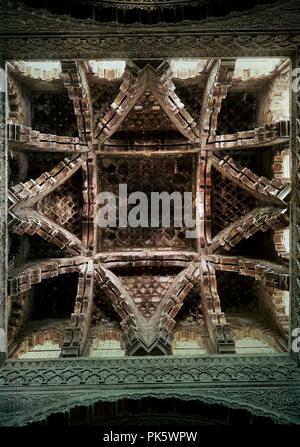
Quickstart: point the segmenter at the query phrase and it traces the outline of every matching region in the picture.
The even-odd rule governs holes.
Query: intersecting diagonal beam
[[[156,322],[155,327],[155,333],[157,341],[166,346],[166,350],[171,345],[172,337],[172,333],[176,323],[175,318],[182,306],[185,298],[186,298],[191,290],[198,281],[199,279],[199,267],[197,262],[192,262],[189,267],[181,271],[175,278],[173,282],[165,294],[160,304],[156,310],[152,318]],[[200,303],[200,296],[199,301]]]
[[[93,305],[94,265],[92,260],[90,260],[81,267],[78,280],[77,293],[75,303],[74,311],[71,316],[69,327],[66,329],[61,351],[61,357],[79,357],[84,351],[87,334],[90,327],[92,310]]]
[[[215,253],[222,249],[229,250],[237,245],[241,240],[246,239],[252,236],[258,231],[262,231],[264,232],[270,229],[274,229],[275,230],[287,226],[288,222],[285,214],[288,209],[284,209],[276,207],[263,207],[261,208],[256,208],[232,223],[213,238],[211,244],[208,248],[208,253],[210,254]]]
[[[216,353],[235,353],[235,345],[230,326],[226,320],[224,313],[221,310],[220,300],[217,289],[217,283],[214,266],[203,257],[200,259],[200,286],[202,298],[201,305],[205,323],[206,323],[212,347]]]
[[[68,91],[69,96],[73,103],[76,118],[80,143],[87,145],[92,142],[93,115],[90,90],[87,78],[87,64],[82,61],[61,61],[62,72],[61,76],[64,81],[64,84]]]
[[[289,291],[289,268],[284,264],[279,264],[272,262],[259,259],[248,258],[237,256],[209,255],[205,258],[214,266],[215,270],[233,272],[245,276],[249,276],[263,282],[266,286],[285,291]]]
[[[12,219],[9,223],[8,227],[11,232],[20,235],[26,234],[31,235],[38,235],[48,242],[55,244],[62,250],[74,256],[76,256],[85,254],[85,249],[78,237],[42,214],[31,208],[26,208],[18,211],[18,214],[10,213]]]
[[[74,257],[49,259],[36,261],[25,264],[20,268],[16,268],[9,272],[8,283],[8,296],[14,296],[29,290],[34,285],[41,282],[46,279],[56,277],[60,275],[79,271],[80,267],[87,262],[87,258],[80,256],[72,256]]]
[[[202,144],[205,145],[208,141],[209,136],[215,135],[218,117],[223,99],[227,96],[228,88],[230,87],[235,67],[235,59],[220,60],[216,59],[212,64],[205,91],[203,98],[203,103],[201,113],[201,135],[203,139]]]
[[[119,94],[104,117],[100,118],[94,133],[99,145],[103,143],[116,132],[119,127],[146,90],[150,90],[153,95],[160,106],[181,134],[185,136],[189,141],[194,142],[200,141],[200,133],[197,124],[187,111],[175,92],[175,86],[171,79],[172,73],[168,63],[164,63],[155,70],[152,66],[148,65],[141,70],[134,66],[126,66]]]
[[[99,262],[95,264],[95,280],[100,287],[100,291],[108,297],[117,313],[121,318],[121,326],[124,332],[125,346],[127,350],[132,349],[133,346],[139,346],[143,345],[143,340],[141,340],[141,324],[139,324],[136,306],[132,298],[127,290],[120,281],[118,277],[112,272],[104,267]]]
[[[97,237],[98,233],[97,216],[97,190],[98,186],[97,179],[97,160],[96,155],[90,152],[82,166],[83,182],[83,199],[82,222],[82,241],[87,250],[89,255],[95,255],[97,251]]]
[[[11,220],[9,224],[9,229],[13,232],[20,235],[25,233],[31,235],[36,234],[40,236],[44,239],[55,244],[60,248],[73,255],[85,254],[85,249],[81,241],[73,234],[32,207],[45,196],[49,194],[66,181],[82,166],[83,159],[79,154],[70,159],[66,158],[48,173],[48,172],[43,173],[40,177],[35,180],[30,180],[25,183],[20,183],[12,187],[9,192],[9,196],[11,203],[9,210]]]
[[[15,211],[21,209],[32,207],[34,205],[44,197],[49,194],[67,181],[70,177],[76,173],[78,169],[82,166],[84,158],[79,155],[76,155],[71,158],[66,157],[56,165],[53,169],[48,172],[45,172],[35,180],[31,179],[24,183],[20,183],[10,188],[9,196],[13,205],[11,208]]]
[[[210,158],[212,165],[224,176],[248,192],[256,198],[266,202],[266,201],[285,207],[286,205],[283,201],[290,191],[291,187],[289,183],[283,183],[276,179],[270,180],[260,175],[260,177],[247,168],[242,166],[228,155],[223,157],[219,154],[215,153]]]

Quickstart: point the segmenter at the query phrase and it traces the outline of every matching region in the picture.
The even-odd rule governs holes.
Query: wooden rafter
[[[8,227],[11,232],[20,235],[26,234],[31,235],[38,235],[48,242],[55,244],[61,249],[72,255],[76,256],[85,254],[85,249],[78,237],[61,226],[35,210],[32,208],[26,208],[21,211],[19,210],[16,214],[11,211],[11,220]]]
[[[224,157],[216,153],[210,157],[211,164],[224,176],[248,192],[256,198],[265,202],[266,200],[274,204],[285,207],[287,205],[282,201],[290,191],[291,186],[276,179],[270,180],[262,176],[259,176],[254,173],[248,168],[242,166],[228,155]]]
[[[209,135],[205,148],[211,151],[215,151],[233,149],[239,150],[243,149],[262,148],[272,145],[278,145],[287,144],[289,136],[289,122],[285,121],[281,121],[276,123],[267,125],[247,131],[241,131],[233,134],[215,135]]]
[[[60,136],[52,134],[46,134],[18,124],[10,124],[7,125],[8,146],[10,150],[34,151],[45,152],[58,152],[77,153],[86,152],[88,149],[87,145],[81,144],[80,139],[77,137]]]
[[[288,291],[289,289],[289,275],[288,266],[258,259],[247,258],[235,256],[213,255],[208,255],[206,259],[214,266],[215,270],[233,272],[245,276],[249,276],[264,282],[268,286],[272,287],[279,290]]]
[[[35,180],[31,179],[24,183],[20,183],[12,187],[9,192],[13,205],[10,209],[17,213],[17,210],[31,207],[44,197],[52,192],[68,180],[73,175],[74,175],[83,164],[84,158],[79,155],[75,155],[74,157],[70,158],[67,157],[58,163],[53,169],[48,172],[45,172]]]
[[[78,280],[77,293],[75,303],[74,311],[71,316],[69,327],[66,329],[61,352],[62,357],[78,357],[84,351],[86,337],[90,326],[93,303],[93,296],[94,288],[93,290],[94,276],[94,265],[91,259],[87,263],[81,266]]]
[[[257,208],[251,211],[234,222],[220,232],[212,239],[211,244],[208,249],[208,253],[214,253],[222,249],[229,250],[237,245],[239,242],[252,236],[258,231],[262,231],[264,232],[270,229],[277,229],[286,226],[288,222],[285,216],[287,210],[276,207],[263,207],[261,208]]]
[[[136,67],[130,69],[127,65],[123,77],[123,82],[121,85],[119,94],[104,117],[99,120],[95,133],[95,137],[101,145],[103,143],[115,133],[137,102],[142,96],[147,89],[151,92],[160,106],[181,134],[186,137],[189,141],[195,142],[199,141],[200,133],[197,124],[187,111],[175,92],[175,86],[171,80],[171,73],[169,64],[162,64],[156,71],[152,66],[148,65],[141,70]]]
[[[80,142],[86,145],[92,142],[93,113],[92,110],[91,98],[87,76],[87,67],[85,62],[81,61],[61,61],[62,72],[61,76],[64,81],[64,84],[68,91],[69,96],[73,103],[75,113],[77,122],[78,131]]]
[[[211,241],[211,205],[212,189],[211,168],[211,164],[207,156],[202,152],[198,157],[196,177],[196,192],[197,196],[196,201],[196,207],[198,231],[198,235],[197,239],[198,245],[198,252],[201,253]]]
[[[221,304],[217,289],[217,282],[215,272],[213,265],[204,258],[200,259],[200,283],[199,281],[202,297],[202,310],[212,346],[216,353],[235,353],[235,345],[230,326],[226,320],[225,316],[221,309]]]
[[[204,94],[201,115],[201,133],[203,140],[203,145],[208,142],[208,138],[216,133],[218,116],[221,109],[221,105],[223,100],[226,96],[229,88],[232,82],[232,78],[235,67],[235,59],[227,59],[221,60],[217,59],[212,62],[210,72],[206,86],[206,89]]]
[[[83,245],[87,248],[89,254],[94,255],[97,251],[97,236],[98,232],[97,217],[97,160],[95,154],[89,152],[87,159],[82,166],[83,180],[83,199],[82,222]]]
[[[9,272],[8,283],[8,296],[14,296],[31,289],[33,285],[41,282],[45,279],[56,277],[60,275],[79,271],[80,267],[86,262],[86,258],[81,256],[75,256],[67,258],[60,258],[41,260],[26,264],[21,268],[16,268]]]
[[[35,180],[30,180],[25,183],[20,183],[12,187],[9,193],[11,204],[9,211],[11,219],[9,226],[9,230],[19,235],[26,234],[33,235],[35,234],[56,245],[61,249],[73,255],[78,255],[85,254],[85,249],[81,241],[73,234],[49,218],[34,209],[34,205],[44,197],[52,192],[70,178],[82,165],[83,159],[79,154],[71,159],[66,158],[48,173],[47,171]]]

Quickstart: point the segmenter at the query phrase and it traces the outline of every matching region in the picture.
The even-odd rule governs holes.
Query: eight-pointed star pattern
[[[235,60],[210,60],[209,73],[202,102],[201,115],[194,120],[176,93],[169,63],[165,61],[157,68],[148,64],[141,69],[132,62],[127,63],[118,95],[109,108],[94,124],[93,103],[88,75],[88,63],[81,61],[62,61],[62,78],[74,107],[78,129],[78,137],[66,137],[46,134],[15,124],[8,125],[8,136],[10,147],[20,150],[32,150],[44,152],[62,151],[68,154],[58,165],[36,179],[14,185],[9,192],[10,231],[19,234],[37,235],[57,246],[69,256],[34,262],[11,274],[10,293],[16,294],[27,289],[46,278],[73,271],[80,272],[74,310],[64,337],[61,356],[80,356],[83,352],[91,320],[95,284],[109,297],[114,308],[120,317],[127,354],[156,353],[169,354],[176,316],[188,294],[196,283],[200,285],[199,303],[214,352],[235,352],[234,338],[221,306],[217,289],[216,270],[231,271],[254,277],[283,290],[288,290],[287,271],[280,265],[256,259],[247,259],[236,255],[230,256],[230,250],[259,231],[278,230],[288,226],[286,197],[289,192],[289,184],[276,179],[269,180],[242,166],[224,151],[230,149],[246,150],[282,140],[287,137],[284,123],[277,123],[261,128],[229,135],[216,135],[218,115],[231,83],[235,65]],[[111,156],[107,149],[118,131],[124,128],[126,122],[138,109],[145,96],[160,112],[162,122],[181,135],[181,150],[196,160],[195,174],[196,214],[198,219],[196,249],[192,252],[165,250],[146,250],[103,253],[98,249],[97,203],[99,168],[96,157]],[[213,236],[211,230],[212,168],[255,198],[257,206]],[[38,210],[37,206],[48,194],[53,194],[81,168],[83,181],[82,239]],[[164,279],[161,294],[153,303],[151,312],[143,312],[144,308],[130,289],[130,281],[122,281],[112,269],[121,265],[128,268],[142,266],[180,266],[180,272]],[[138,286],[145,296],[155,296],[155,290],[143,288],[142,275]],[[170,156],[157,150],[152,156]],[[126,148],[121,156],[131,155]],[[145,152],[151,153],[151,147],[145,146]],[[140,157],[148,156],[141,152]]]

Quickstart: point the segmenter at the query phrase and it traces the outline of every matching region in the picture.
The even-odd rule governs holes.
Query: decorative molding
[[[170,357],[166,356],[142,357],[129,357],[114,359],[96,359],[84,358],[80,359],[22,360],[7,360],[0,370],[0,392],[8,391],[11,387],[24,386],[24,391],[27,387],[60,385],[69,386],[77,385],[124,384],[129,383],[133,385],[140,383],[195,383],[204,385],[211,383],[225,384],[232,381],[237,385],[264,382],[274,384],[287,383],[300,385],[300,369],[288,354],[237,356],[233,354],[224,356],[214,355],[199,357]],[[146,377],[151,372],[153,378]]]
[[[270,5],[261,5],[246,11],[241,11],[233,12],[224,17],[211,17],[200,20],[185,20],[180,22],[181,31],[190,31],[191,25],[205,31],[217,29],[226,31],[234,29],[238,31],[247,30],[267,30],[271,29],[279,31],[288,29],[292,31],[299,30],[300,9],[298,0],[290,0],[285,3],[280,2]],[[74,18],[69,15],[62,15],[54,14],[42,9],[32,9],[25,6],[20,2],[14,2],[15,8],[11,7],[13,1],[5,0],[1,2],[0,13],[1,20],[0,25],[2,32],[28,32],[28,30],[35,33],[44,31],[51,32],[72,32],[81,31],[84,24],[88,25],[86,32],[90,33],[103,30],[107,27],[108,23],[111,31],[115,31],[119,26],[123,31],[126,29],[132,29],[136,27],[131,25],[120,25],[116,22],[107,23],[102,23],[92,19],[83,20]],[[179,23],[166,24],[166,22],[159,22],[158,24],[147,26],[143,25],[144,33],[147,29],[164,29],[167,27],[176,29]],[[128,4],[128,2],[118,1],[124,5]],[[266,13],[269,17],[266,21]],[[138,4],[143,4],[140,0]],[[169,2],[173,0],[166,0]],[[160,4],[163,2],[156,2]]]
[[[159,58],[186,57],[188,51],[189,57],[241,57],[245,56],[249,57],[286,56],[291,55],[296,45],[300,43],[300,35],[283,34],[279,35],[275,32],[266,34],[223,34],[218,33],[200,34],[196,29],[192,35],[187,35],[170,31],[153,36],[142,30],[137,30],[131,35],[126,35],[125,29],[123,36],[117,35],[122,32],[120,30],[112,35],[105,34],[85,37],[81,34],[70,37],[65,36],[45,37],[29,37],[24,38],[14,37],[8,37],[0,40],[0,54],[7,59],[25,59],[44,58],[46,53],[48,59],[80,59],[85,58],[89,59],[108,58]]]
[[[176,397],[187,400],[199,400],[209,403],[222,403],[232,408],[244,408],[257,415],[269,416],[279,423],[300,423],[300,369],[287,355],[267,356],[240,356],[228,355],[193,358],[159,357],[94,360],[62,360],[28,361],[20,360],[8,361],[0,373],[0,425],[25,425],[33,421],[44,419],[53,412],[65,411],[77,405],[87,406],[98,401],[114,401],[125,398],[155,397],[159,398]]]

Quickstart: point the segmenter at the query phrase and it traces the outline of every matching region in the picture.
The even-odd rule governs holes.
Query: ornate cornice
[[[207,357],[188,358],[180,357],[130,357],[115,359],[64,359],[42,360],[7,360],[0,372],[0,392],[22,385],[23,390],[27,387],[69,386],[78,385],[90,387],[96,385],[124,385],[129,384],[133,387],[142,383],[157,385],[182,383],[187,384],[192,383],[201,387],[214,383],[216,385],[224,385],[231,383],[236,385],[262,383],[275,385],[282,383],[292,383],[300,385],[300,369],[294,361],[286,354],[263,355],[240,356],[232,355],[222,356],[214,355]]]
[[[46,53],[48,59],[89,59],[110,57],[119,58],[154,58],[187,57],[224,57],[290,55],[300,43],[300,3],[296,0],[290,0],[282,5],[282,2],[267,6],[259,6],[249,11],[232,13],[224,17],[214,17],[198,21],[185,21],[178,23],[159,23],[155,25],[134,24],[124,25],[115,22],[101,23],[91,19],[82,20],[63,15],[57,15],[41,10],[33,10],[24,6],[12,7],[12,3],[5,0],[0,4],[0,55],[5,59],[17,59],[44,58]]]
[[[281,423],[300,423],[300,369],[287,355],[267,356],[216,356],[193,358],[166,357],[110,359],[104,360],[90,359],[74,360],[70,359],[18,361],[7,361],[0,373],[0,425],[24,425],[36,420],[43,419],[53,412],[65,411],[77,405],[90,405],[98,401],[114,401],[124,398],[139,399],[143,397],[153,397],[160,398],[175,397],[187,400],[198,400],[210,403],[222,403],[232,408],[244,408],[257,415],[267,416]]]
[[[224,32],[242,31],[247,32],[256,30],[262,30],[266,33],[272,30],[277,33],[288,30],[290,34],[299,32],[300,8],[298,0],[290,0],[285,3],[280,2],[270,5],[261,5],[247,11],[239,12],[233,12],[223,17],[211,17],[201,20],[190,20],[177,23],[169,23],[161,22],[155,25],[121,24],[116,22],[102,23],[92,19],[76,19],[70,16],[49,13],[47,10],[27,8],[18,1],[15,8],[12,1],[2,0],[0,7],[0,23],[1,35],[23,33],[30,35],[38,33],[57,34],[67,33],[89,35],[96,33],[114,33],[117,29],[125,34],[130,33],[135,34],[138,29],[144,34],[160,31],[164,34],[173,33],[176,29],[182,34],[204,33],[213,31]]]
[[[240,57],[245,56],[249,57],[262,56],[287,56],[292,54],[296,46],[300,44],[300,35],[291,36],[287,33],[276,37],[271,34],[264,34],[244,35],[246,34],[224,36],[220,35],[187,35],[174,34],[169,36],[161,35],[160,38],[143,33],[132,36],[120,35],[104,35],[100,37],[12,37],[6,39],[0,39],[0,53],[7,59],[27,59],[44,58],[46,53],[48,59],[78,59],[85,58],[89,59],[106,58],[154,58],[187,57],[187,53],[191,57]]]

